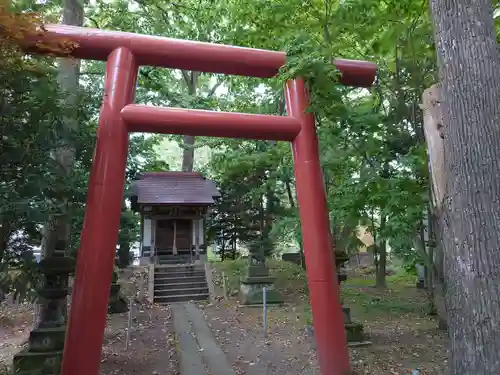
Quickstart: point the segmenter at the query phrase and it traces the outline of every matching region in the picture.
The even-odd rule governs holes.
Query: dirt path
[[[138,309],[133,315],[133,322],[131,331],[129,348],[125,352],[125,342],[128,313],[110,316],[105,333],[101,364],[101,375],[111,375],[115,374],[126,375],[179,375],[172,323],[170,307],[154,306]]]

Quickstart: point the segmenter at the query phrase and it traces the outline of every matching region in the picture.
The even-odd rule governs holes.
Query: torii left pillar
[[[59,25],[48,25],[45,33],[36,41],[42,44],[26,43],[30,52],[47,53],[38,47],[59,37],[73,41],[77,47],[72,53],[75,58],[107,61],[104,95],[88,192],[84,224],[79,252],[61,375],[98,375],[111,278],[113,270],[123,194],[129,132],[142,132],[287,141],[292,143],[296,181],[311,304],[320,367],[323,375],[350,375],[350,367],[336,274],[323,179],[319,162],[318,143],[313,115],[305,112],[309,105],[306,87],[300,78],[288,82],[286,86],[287,116],[256,115],[154,107],[133,104],[138,68],[143,65],[216,73],[268,78],[274,77],[286,61],[285,53],[147,36],[135,34]],[[376,64],[349,60],[335,60],[336,67],[342,74],[340,83],[368,88],[375,80]]]

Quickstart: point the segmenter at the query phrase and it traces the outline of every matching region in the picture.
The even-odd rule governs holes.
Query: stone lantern
[[[264,252],[263,243],[258,242],[253,244],[249,247],[249,251],[247,271],[246,275],[241,279],[240,286],[240,301],[242,305],[258,305],[263,304],[263,288],[266,287],[266,303],[271,304],[279,304],[283,303],[283,297],[274,287],[275,278],[269,274],[269,270],[266,264],[266,260]]]

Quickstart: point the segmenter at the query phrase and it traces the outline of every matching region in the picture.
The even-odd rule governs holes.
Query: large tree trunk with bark
[[[446,195],[443,206],[442,235],[446,289],[446,305],[451,343],[450,375],[489,375],[500,374],[500,337],[499,333],[500,311],[500,195],[500,57],[495,35],[492,3],[487,0],[465,1],[430,0],[441,74],[443,123],[445,127],[445,147]]]

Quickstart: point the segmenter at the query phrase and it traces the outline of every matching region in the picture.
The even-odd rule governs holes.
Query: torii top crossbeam
[[[106,61],[111,52],[120,47],[124,47],[128,49],[136,56],[137,64],[141,65],[198,71],[204,72],[248,76],[252,77],[269,78],[275,76],[286,61],[286,53],[280,52],[185,40],[174,39],[147,35],[62,25],[49,25],[45,26],[47,32],[43,37],[43,41],[50,41],[52,37],[63,37],[77,44],[77,48],[73,51],[72,55],[77,58],[82,59]],[[360,87],[370,87],[373,83],[376,71],[376,65],[370,62],[341,59],[337,59],[333,62],[341,73],[340,82],[345,85]],[[32,46],[28,49],[32,52],[37,52],[36,46]]]

